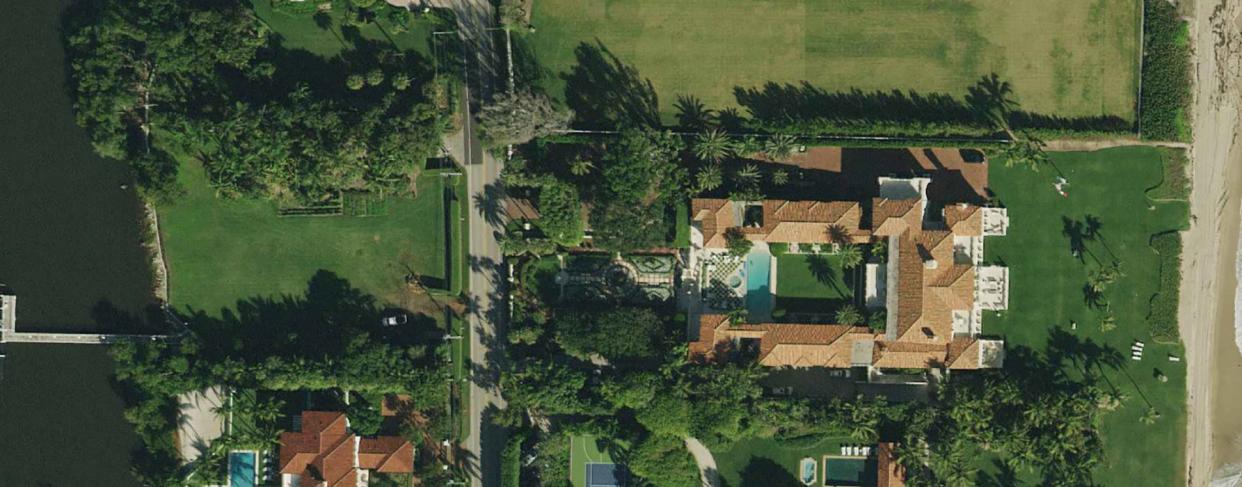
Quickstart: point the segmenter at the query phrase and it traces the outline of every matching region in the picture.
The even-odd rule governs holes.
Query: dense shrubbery
[[[135,469],[151,479],[173,478],[178,464],[175,448],[170,441],[177,424],[177,395],[214,386],[285,391],[336,389],[370,394],[397,393],[411,394],[422,413],[432,420],[424,426],[437,439],[445,428],[443,411],[437,409],[446,403],[444,362],[433,347],[442,345],[442,333],[429,319],[394,330],[379,327],[380,312],[372,299],[331,274],[323,271],[312,279],[304,296],[275,299],[259,298],[240,302],[237,308],[218,319],[198,311],[188,318],[190,331],[170,341],[119,342],[109,350],[115,362],[116,376],[130,402],[125,414],[147,446],[135,459]],[[360,417],[354,420],[378,428],[379,417]]]
[[[201,160],[213,184],[226,193],[317,201],[344,189],[401,188],[414,167],[437,150],[448,120],[440,110],[447,105],[423,60],[403,54],[382,43],[366,44],[333,60],[284,53],[265,25],[257,19],[247,1],[187,2],[168,0],[141,0],[129,2],[80,2],[65,15],[65,43],[78,123],[87,129],[98,154],[129,162],[143,188],[156,196],[175,197],[176,153]],[[411,74],[421,78],[422,86],[411,86]]]
[[[1178,321],[1177,317],[1180,291],[1181,236],[1179,232],[1169,232],[1154,235],[1149,243],[1160,256],[1159,290],[1152,296],[1147,320],[1150,326],[1153,339],[1158,341],[1176,343],[1179,338]]]
[[[931,403],[890,404],[881,399],[832,400],[765,396],[761,383],[770,370],[745,361],[702,365],[688,362],[679,338],[642,347],[649,360],[601,362],[582,356],[590,341],[626,341],[652,332],[641,325],[627,332],[624,317],[643,323],[653,311],[628,308],[583,314],[579,311],[550,307],[534,292],[521,288],[514,291],[514,328],[538,331],[510,341],[503,351],[514,368],[500,372],[500,386],[510,406],[498,416],[505,425],[535,434],[527,447],[536,460],[523,474],[528,485],[561,486],[568,484],[566,446],[569,434],[590,434],[603,441],[609,454],[652,485],[698,485],[698,472],[683,444],[684,437],[697,438],[713,449],[727,450],[733,443],[750,438],[850,437],[862,444],[882,437],[905,444],[900,461],[907,467],[911,485],[949,485],[974,478],[974,458],[984,454],[995,455],[1012,468],[1031,468],[1050,485],[1083,485],[1089,482],[1092,467],[1100,463],[1102,450],[1096,426],[1103,409],[1097,406],[1107,394],[1095,386],[1100,371],[1094,368],[1070,378],[1065,364],[1085,359],[1077,354],[1089,349],[1067,333],[1053,338],[1065,349],[1045,355],[1020,346],[1006,350],[1011,365],[1004,374],[984,372],[953,378]],[[1113,366],[1109,355],[1089,358],[1104,368]],[[665,332],[676,338],[682,332],[670,319]],[[606,327],[591,322],[604,314],[612,314]],[[585,334],[562,343],[577,325]],[[531,426],[545,421],[552,426],[547,433]]]
[[[501,454],[500,464],[501,468],[500,487],[521,487],[521,456],[522,444],[524,440],[524,435],[520,434],[516,434],[508,440],[504,449]]]
[[[1140,128],[1144,138],[1156,140],[1189,140],[1189,121],[1187,116],[1191,95],[1190,49],[1187,26],[1179,17],[1176,6],[1164,0],[1144,0],[1145,13]]]

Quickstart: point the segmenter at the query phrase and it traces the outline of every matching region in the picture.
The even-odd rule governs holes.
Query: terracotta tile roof
[[[958,252],[954,245],[971,245],[969,238],[982,238],[982,213],[979,206],[953,203],[944,207],[942,224],[937,221],[923,222],[925,206],[921,198],[900,199],[872,198],[869,208],[869,228],[863,228],[864,208],[856,202],[762,201],[763,221],[761,226],[741,228],[751,239],[773,242],[828,243],[833,229],[862,244],[879,237],[889,239],[891,257],[887,306],[891,327],[882,335],[873,335],[865,328],[836,325],[764,324],[729,326],[722,315],[705,315],[700,322],[700,340],[690,343],[690,355],[697,360],[710,360],[713,355],[730,349],[735,338],[759,339],[759,360],[763,365],[847,367],[868,353],[866,347],[855,350],[852,343],[865,338],[876,342],[871,351],[873,365],[884,368],[921,368],[934,365],[956,368],[980,368],[980,345],[973,340],[959,341],[954,339],[954,316],[972,312],[975,304],[975,270],[971,261]],[[704,233],[706,248],[725,248],[724,230],[737,225],[742,209],[725,199],[695,199],[692,203],[692,216]]]
[[[934,368],[943,366],[947,350],[945,345],[921,343],[880,341],[875,344],[873,366],[880,368]]]
[[[908,230],[921,231],[922,210],[917,199],[895,200],[880,198],[872,198],[872,229],[874,234],[878,236],[887,236],[898,235]]]
[[[949,343],[945,363],[950,369],[976,369],[980,368],[980,344],[979,340],[971,339],[959,339]]]
[[[875,336],[869,328],[848,325],[774,323],[730,325],[725,315],[701,315],[699,340],[689,343],[690,355],[694,360],[702,362],[709,361],[722,350],[731,349],[731,345],[721,345],[736,339],[759,339],[759,363],[766,366],[818,367],[847,368],[851,366],[851,353],[855,340],[874,340]]]
[[[358,459],[360,468],[370,469],[386,473],[413,473],[414,450],[412,444],[400,437],[392,436],[381,436],[373,438],[362,438],[359,443]]]
[[[964,204],[958,204],[948,205],[944,207],[944,216],[945,224],[954,235],[961,236],[982,236],[982,212],[979,206]]]
[[[751,240],[770,242],[823,244],[833,242],[837,234],[856,243],[864,243],[870,240],[870,231],[860,227],[863,213],[860,203],[845,201],[809,201],[765,200],[762,204],[763,224],[757,227],[750,226],[740,228]],[[742,224],[737,218],[744,210],[731,201],[722,199],[693,199],[691,206],[692,219],[699,225],[704,236],[704,246],[710,248],[725,248],[724,231],[731,227],[736,227]]]
[[[413,446],[402,438],[388,436],[362,440],[347,430],[346,418],[343,412],[317,411],[305,411],[302,415],[302,432],[281,432],[279,453],[280,473],[301,475],[302,485],[309,487],[324,485],[332,486],[345,485],[356,486],[360,465],[361,453],[366,453],[369,465],[383,466],[395,470],[380,470],[390,472],[413,473]],[[372,468],[362,464],[361,468]]]
[[[879,442],[877,446],[877,487],[905,487],[904,477],[905,477],[904,469],[898,461],[894,451],[897,445],[890,442]]]

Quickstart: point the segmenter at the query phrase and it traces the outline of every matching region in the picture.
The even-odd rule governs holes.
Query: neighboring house
[[[753,353],[761,364],[774,367],[866,368],[871,373],[884,369],[972,369],[1001,367],[1003,360],[1003,342],[981,338],[982,311],[1008,308],[1008,269],[982,265],[984,237],[1006,234],[1009,222],[1005,209],[950,202],[937,210],[927,199],[928,178],[879,178],[879,195],[867,202],[766,200],[761,202],[738,202],[720,199],[693,199],[692,204],[692,252],[701,254],[694,261],[727,254],[725,230],[736,227],[752,242],[789,244],[790,249],[813,246],[826,252],[830,245],[886,243],[887,262],[866,264],[863,294],[867,307],[887,309],[883,333],[859,326],[756,322],[732,325],[721,310],[707,310],[698,317],[698,336],[689,346],[691,358],[705,362],[730,349]],[[775,293],[764,286],[760,292]]]
[[[394,436],[380,436],[372,438],[363,438],[349,431],[349,423],[344,413],[325,411],[304,411],[301,417],[301,431],[282,433],[280,437],[279,459],[283,487],[366,487],[371,471],[386,473],[413,473],[414,446],[403,438]]]

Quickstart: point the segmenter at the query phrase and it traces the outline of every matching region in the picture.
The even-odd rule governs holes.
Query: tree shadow
[[[801,485],[796,477],[772,459],[764,457],[752,457],[741,473],[741,485],[737,487],[796,486]]]
[[[992,467],[996,470],[995,473],[980,471],[976,474],[975,484],[981,487],[1015,487],[1024,484],[1019,480],[1017,470],[1009,466],[999,459],[992,460]]]
[[[474,205],[476,209],[483,217],[487,224],[493,227],[503,227],[505,211],[503,203],[504,193],[503,189],[497,184],[485,185],[482,191],[474,195]]]
[[[815,254],[807,256],[807,261],[808,269],[816,280],[822,284],[832,287],[840,296],[845,294],[841,286],[841,277],[837,269],[832,264],[827,257],[820,255]]]
[[[1106,369],[1115,371],[1123,368],[1125,358],[1121,352],[1114,348],[1105,344],[1098,343],[1089,338],[1084,339],[1072,334],[1057,326],[1050,331],[1045,353],[1050,363],[1060,367],[1066,362],[1074,364],[1086,377],[1093,378],[1100,377]]]
[[[749,111],[757,128],[773,130],[793,128],[809,132],[846,134],[864,132],[874,135],[877,123],[887,125],[886,130],[945,136],[996,136],[1005,128],[1114,132],[1126,132],[1133,129],[1133,123],[1116,116],[1079,117],[1073,118],[1050,116],[1021,111],[1011,99],[1012,91],[1008,83],[992,73],[982,77],[967,89],[968,95],[963,101],[947,93],[920,93],[913,90],[867,91],[856,88],[840,91],[831,91],[804,81],[799,84],[769,82],[758,88],[734,87],[734,95],[739,105]]]
[[[1089,240],[1086,226],[1083,222],[1072,219],[1066,216],[1062,216],[1062,235],[1068,239],[1070,253],[1082,264],[1085,264],[1085,255],[1090,255],[1098,264],[1098,258],[1087,248],[1086,243]]]
[[[580,43],[575,49],[577,63],[570,72],[561,76],[566,82],[565,95],[566,103],[575,113],[575,126],[580,128],[613,130],[624,127],[659,127],[661,123],[657,96],[650,81],[640,77],[636,69],[624,63],[612,53],[597,39],[594,44]]]
[[[677,113],[676,117],[680,128],[686,131],[700,132],[706,129],[715,123],[717,119],[714,111],[706,107],[701,100],[694,96],[690,95],[678,95],[674,107]]]

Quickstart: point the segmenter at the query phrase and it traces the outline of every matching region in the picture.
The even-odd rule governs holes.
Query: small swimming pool
[[[773,306],[773,300],[771,284],[771,267],[772,257],[766,248],[757,245],[746,257],[745,267],[747,291],[746,296],[746,303],[750,321],[759,322],[770,320]]]
[[[257,473],[256,466],[256,460],[257,454],[253,451],[234,451],[229,453],[229,476],[228,485],[231,487],[254,487],[256,484]]]

